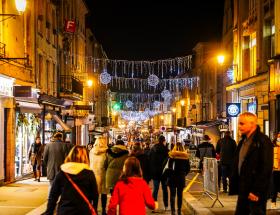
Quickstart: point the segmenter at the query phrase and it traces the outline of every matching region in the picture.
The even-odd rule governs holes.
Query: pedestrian
[[[106,170],[106,174],[105,178],[106,182],[106,188],[111,194],[113,191],[114,187],[118,180],[122,172],[122,170],[124,162],[128,156],[129,153],[127,149],[122,140],[117,140],[115,145],[114,145],[110,148],[108,148],[106,155],[106,160],[105,158],[104,166]]]
[[[150,180],[149,168],[150,162],[149,164],[149,159],[148,155],[144,153],[144,151],[141,146],[141,143],[139,142],[135,142],[132,147],[132,149],[130,155],[131,156],[135,156],[139,161],[141,166],[142,174],[143,178],[147,183],[148,184]]]
[[[31,144],[28,155],[29,160],[31,163],[33,170],[33,172],[34,180],[40,182],[41,173],[42,159],[43,154],[44,150],[44,147],[41,141],[40,137],[36,137],[35,141],[36,142]]]
[[[59,200],[56,212],[57,215],[79,215],[81,214],[86,215],[90,215],[95,214],[91,211],[97,211],[97,203],[98,193],[96,181],[95,176],[93,172],[89,166],[89,161],[86,148],[82,146],[77,146],[77,145],[72,148],[70,152],[66,158],[64,164],[61,165],[61,169],[57,175],[56,175],[52,185],[46,210],[45,215],[53,215],[55,210],[58,199]],[[93,205],[89,202],[93,201]]]
[[[218,142],[216,148],[216,152],[219,156],[220,158],[221,172],[223,187],[223,192],[226,193],[228,192],[228,186],[227,179],[228,181],[230,174],[231,176],[232,169],[235,153],[235,151],[237,147],[235,140],[230,136],[230,131],[226,131],[225,134],[224,138],[221,138]]]
[[[234,195],[238,194],[237,204],[235,214],[238,215],[242,214],[246,215],[252,214],[261,215],[266,214],[266,206],[269,187],[273,164],[273,147],[272,143],[268,137],[260,131],[260,128],[257,124],[257,117],[254,113],[246,112],[239,115],[239,120],[238,127],[241,134],[242,138],[237,147],[233,168],[233,172],[231,178],[229,194]]]
[[[149,170],[151,178],[153,181],[153,197],[156,202],[157,200],[159,187],[161,183],[161,185],[163,193],[163,201],[165,209],[166,211],[168,207],[168,193],[167,186],[164,182],[162,176],[163,169],[166,162],[167,162],[168,156],[168,150],[165,145],[165,138],[162,134],[158,139],[158,143],[154,144],[150,150],[149,156],[150,168]]]
[[[95,142],[95,143],[93,147],[89,153],[90,163],[90,167],[93,171],[95,175],[97,183],[98,191],[99,195],[101,195],[102,215],[106,215],[107,195],[105,180],[105,176],[106,172],[104,164],[105,162],[107,149],[108,149],[107,143],[107,139],[104,137],[98,137]]]
[[[60,171],[60,167],[63,163],[66,156],[66,146],[64,142],[62,141],[63,137],[62,133],[58,132],[54,134],[54,135],[51,142],[45,146],[45,148],[43,158],[44,165],[47,167],[47,179],[48,179],[50,183],[50,188],[57,173]]]
[[[213,158],[217,157],[216,156],[216,153],[213,144],[210,143],[211,138],[207,135],[204,135],[200,144],[198,145],[196,153],[196,157],[200,158],[199,169],[202,170],[203,168],[203,161],[204,157]]]
[[[183,190],[185,186],[185,178],[188,173],[189,173],[190,169],[189,157],[188,153],[184,149],[181,143],[182,142],[177,142],[174,147],[169,153],[168,167],[172,169],[173,173],[168,181],[168,185],[170,190],[170,195],[171,215],[175,215],[175,204],[176,192],[177,194],[177,207],[178,215],[181,215],[182,202],[183,194]]]
[[[136,157],[132,156],[126,159],[123,168],[121,176],[114,189],[108,208],[108,215],[117,215],[117,205],[119,205],[119,215],[146,215],[146,206],[151,209],[155,209],[156,205],[151,193],[150,189],[146,182],[142,178],[142,173],[140,163]]]
[[[277,196],[278,192],[280,192],[280,133],[277,133],[276,137],[273,141],[274,150],[274,154],[273,171],[273,179],[272,177],[273,183],[272,189],[271,204],[271,209],[275,209],[277,208],[276,204]]]

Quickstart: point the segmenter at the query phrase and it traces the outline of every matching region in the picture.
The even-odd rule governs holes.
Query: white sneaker
[[[271,205],[271,209],[277,209],[277,207],[276,202],[272,202]]]

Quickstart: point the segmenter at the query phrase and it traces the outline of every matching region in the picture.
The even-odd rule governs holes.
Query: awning
[[[42,108],[38,103],[28,102],[22,101],[18,101],[16,102],[18,107],[19,107],[21,112],[26,113],[41,113],[42,109]]]
[[[64,131],[71,131],[71,127],[70,129],[67,124],[65,124],[59,116],[55,114],[52,115],[52,116],[55,121],[61,126]]]
[[[64,102],[65,101],[56,97],[45,94],[40,94],[39,98],[38,100],[40,104],[44,104],[54,106],[61,107],[65,107]]]

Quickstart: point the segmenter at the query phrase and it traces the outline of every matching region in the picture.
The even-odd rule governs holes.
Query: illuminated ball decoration
[[[125,103],[127,108],[131,108],[133,106],[133,102],[129,100],[127,100],[126,103]]]
[[[149,76],[148,79],[148,85],[154,87],[156,87],[159,83],[159,78],[155,75],[153,74]]]
[[[172,96],[169,90],[164,90],[161,92],[161,96],[165,99],[167,99],[171,97]]]
[[[159,108],[161,104],[159,101],[155,101],[153,104],[154,108]]]
[[[100,82],[105,85],[110,83],[112,78],[111,79],[111,75],[105,71],[101,73],[100,76]]]

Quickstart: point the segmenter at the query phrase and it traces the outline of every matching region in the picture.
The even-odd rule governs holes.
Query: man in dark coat
[[[56,175],[60,170],[60,166],[64,163],[64,160],[66,156],[66,151],[67,151],[65,143],[61,140],[63,139],[62,133],[57,132],[53,137],[53,141],[45,146],[44,154],[43,158],[43,162],[44,164],[47,168],[47,179],[49,180],[50,184],[51,186]]]
[[[210,138],[208,135],[204,135],[202,139],[202,142],[198,145],[196,153],[196,157],[200,158],[200,162],[199,169],[203,170],[203,158],[206,157],[211,158],[215,158],[216,154],[214,146],[210,142],[211,139]]]
[[[273,145],[268,137],[261,132],[259,127],[257,124],[257,116],[249,112],[245,112],[239,116],[239,130],[242,135],[242,139],[239,143],[236,152],[230,186],[229,194],[231,195],[238,194],[238,199],[235,214],[240,215],[255,214],[259,215],[266,214],[266,205],[271,174],[272,174],[273,160]]]
[[[221,171],[223,186],[223,192],[227,192],[228,191],[227,186],[228,188],[227,179],[231,175],[233,163],[234,159],[235,151],[237,147],[235,140],[231,138],[230,133],[230,131],[226,131],[225,134],[224,138],[220,139],[217,144],[216,149],[216,153],[219,154],[220,158]]]
[[[167,186],[162,179],[162,173],[164,166],[167,161],[168,157],[168,150],[166,146],[164,145],[165,141],[165,137],[164,136],[160,136],[159,138],[159,142],[157,144],[153,145],[150,151],[149,155],[150,169],[149,173],[151,174],[151,178],[153,181],[153,197],[156,202],[157,200],[158,193],[160,182],[162,187],[163,193],[163,198],[165,209],[167,209],[168,205],[168,195]]]

